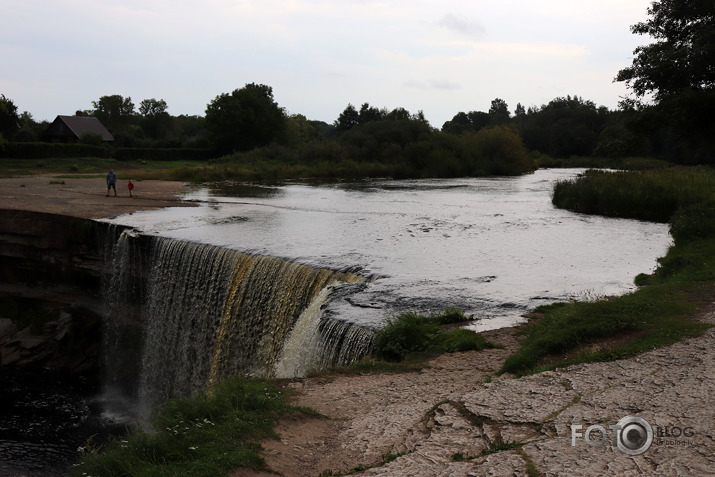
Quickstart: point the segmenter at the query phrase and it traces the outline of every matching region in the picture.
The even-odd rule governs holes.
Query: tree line
[[[204,116],[171,116],[163,99],[145,99],[136,107],[130,98],[112,94],[92,102],[94,108],[80,113],[99,118],[114,135],[116,145],[123,147],[175,147],[212,149],[216,156],[242,154],[260,148],[273,148],[263,152],[290,161],[349,160],[358,162],[401,163],[413,168],[438,168],[449,174],[471,174],[493,166],[475,165],[474,156],[496,154],[486,143],[502,142],[501,155],[509,150],[517,171],[527,167],[523,154],[565,159],[577,156],[619,157],[634,156],[653,156],[680,163],[715,163],[715,121],[710,117],[715,108],[715,3],[706,1],[686,2],[663,0],[653,2],[648,10],[649,20],[632,26],[633,33],[650,35],[655,41],[634,51],[633,64],[617,73],[615,80],[623,82],[632,90],[634,96],[622,100],[615,111],[578,96],[557,97],[545,105],[525,107],[519,102],[512,113],[504,100],[495,97],[487,111],[459,111],[439,129],[429,124],[421,110],[414,114],[401,107],[390,110],[365,103],[357,107],[349,103],[332,124],[308,119],[302,114],[290,114],[275,102],[271,86],[251,83],[231,92],[218,95],[208,104]],[[11,99],[0,96],[0,141],[38,141],[48,124],[35,122],[29,112],[19,114]]]

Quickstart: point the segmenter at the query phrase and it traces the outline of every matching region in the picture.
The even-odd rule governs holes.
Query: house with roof
[[[112,134],[108,131],[98,118],[94,117],[77,115],[71,116],[58,115],[48,128],[42,137],[43,141],[58,143],[75,143],[79,141],[83,135],[90,133],[98,135],[106,142],[114,141]]]

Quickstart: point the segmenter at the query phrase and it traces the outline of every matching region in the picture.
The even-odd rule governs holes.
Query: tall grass
[[[557,183],[554,189],[553,202],[556,206],[582,213],[629,218],[659,222],[668,222],[675,212],[682,207],[715,201],[715,169],[707,167],[674,167],[640,172],[612,172],[589,170],[583,176],[576,179]]]
[[[590,173],[569,183],[557,185],[553,203],[584,212],[641,219],[669,221],[674,244],[659,262],[659,267],[652,276],[639,275],[637,283],[644,286],[635,292],[623,296],[591,302],[554,304],[536,309],[541,318],[530,321],[523,329],[525,335],[519,351],[507,358],[500,372],[523,374],[579,362],[617,359],[669,344],[703,332],[709,325],[691,321],[692,315],[711,302],[715,283],[715,176],[713,169],[699,168],[675,168],[644,173]],[[615,339],[611,345],[603,347],[589,345]]]
[[[129,477],[159,475],[213,476],[224,475],[237,468],[264,469],[265,463],[258,453],[261,447],[258,441],[275,436],[273,424],[277,418],[292,413],[306,411],[286,404],[286,391],[266,380],[235,379],[222,384],[211,392],[200,396],[170,401],[160,408],[151,421],[153,431],[136,430],[131,432],[124,438],[116,439],[100,449],[88,449],[79,465],[73,469],[72,476],[124,476]]]

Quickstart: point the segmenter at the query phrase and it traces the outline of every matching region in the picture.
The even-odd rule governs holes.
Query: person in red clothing
[[[129,179],[128,184],[128,188],[130,197],[133,197],[133,193],[134,185],[131,179],[130,181]]]

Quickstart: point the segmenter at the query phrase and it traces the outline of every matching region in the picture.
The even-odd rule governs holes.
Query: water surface
[[[541,170],[521,177],[399,181],[381,180],[314,185],[295,183],[279,186],[256,186],[244,185],[196,188],[185,199],[199,201],[201,207],[165,209],[119,217],[115,222],[139,228],[142,232],[222,246],[248,252],[283,257],[303,263],[341,269],[347,268],[378,277],[368,288],[349,297],[347,301],[333,304],[333,310],[344,319],[378,327],[388,313],[405,310],[433,312],[448,306],[459,307],[480,320],[473,327],[479,330],[511,325],[520,321],[523,313],[534,306],[559,300],[621,294],[633,289],[633,276],[652,271],[671,242],[666,225],[577,214],[555,208],[550,202],[554,181],[575,177],[581,170]]]

